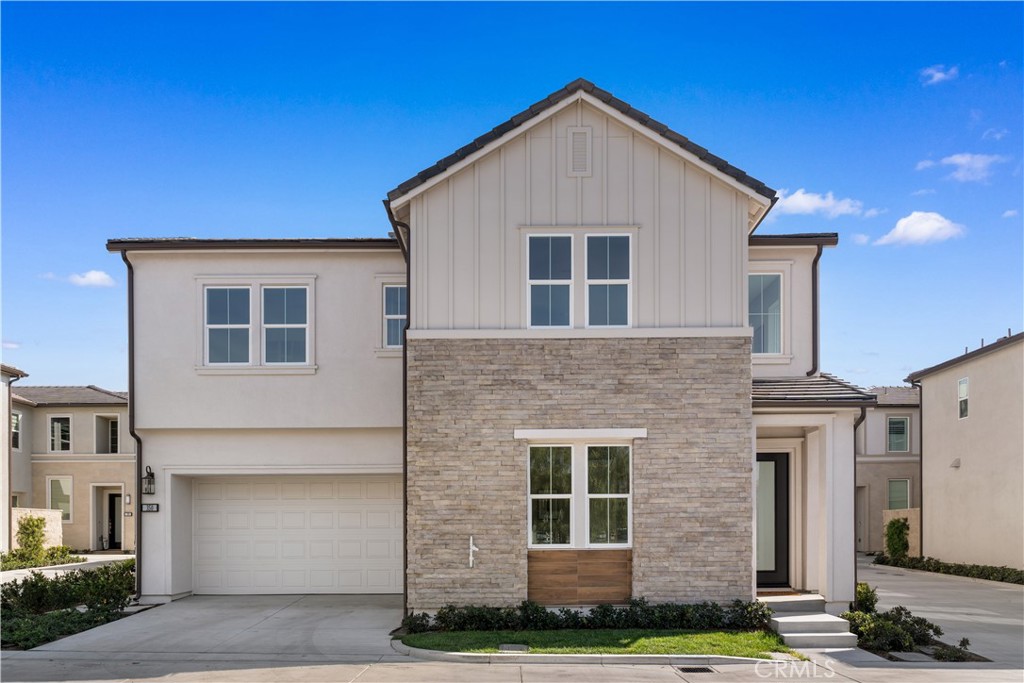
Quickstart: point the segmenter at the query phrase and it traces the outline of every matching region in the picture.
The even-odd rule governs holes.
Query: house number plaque
[[[141,512],[159,512],[159,504],[152,504],[143,503],[141,506]]]

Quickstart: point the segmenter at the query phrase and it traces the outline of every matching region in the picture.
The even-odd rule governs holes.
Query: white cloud
[[[110,275],[102,271],[95,270],[91,270],[81,274],[73,274],[68,277],[68,281],[75,286],[86,287],[113,287],[116,283]]]
[[[925,86],[932,85],[957,78],[959,71],[958,66],[954,66],[947,68],[942,64],[938,64],[923,69],[919,72],[922,82]]]
[[[871,208],[864,212],[863,218],[868,219],[876,217],[880,215],[888,212],[888,209]]]
[[[949,177],[960,182],[983,181],[991,176],[991,168],[994,164],[1009,161],[1006,157],[998,155],[991,155],[962,153],[945,157],[940,163],[956,167]]]
[[[831,191],[823,195],[800,188],[791,194],[786,190],[780,190],[779,197],[775,211],[781,214],[820,214],[830,218],[834,218],[844,215],[861,215],[864,206],[861,201],[848,198],[836,199]]]
[[[926,195],[935,194],[935,190],[930,188],[924,188],[915,191],[911,193],[911,196],[922,196]]]
[[[11,341],[4,340],[2,343],[2,349],[18,349],[22,346],[20,342]]]
[[[931,160],[922,160],[917,163],[914,169],[919,171],[930,168],[936,165],[936,162]]]
[[[870,236],[861,233],[857,233],[852,236],[853,242],[858,245],[867,245],[870,241]]]
[[[1002,213],[1002,218],[1010,218],[1018,216],[1018,211],[1016,210],[1007,210]]]
[[[982,140],[988,140],[990,139],[998,141],[1004,138],[1010,132],[1004,128],[999,129],[993,128],[988,128],[982,135]]]
[[[894,228],[884,236],[874,242],[875,245],[898,244],[923,244],[931,242],[937,242],[961,236],[965,226],[952,222],[936,212],[923,212],[915,211],[907,216],[898,220]]]

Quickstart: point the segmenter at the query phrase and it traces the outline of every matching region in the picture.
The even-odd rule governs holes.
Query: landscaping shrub
[[[979,565],[973,564],[947,563],[931,557],[918,558],[908,557],[901,560],[897,560],[885,554],[881,554],[875,557],[874,563],[879,564],[960,576],[1024,585],[1024,570],[1002,566]]]
[[[952,646],[940,644],[933,650],[932,655],[937,661],[952,662],[957,662],[970,661],[976,658],[966,649],[970,646],[970,641],[966,638],[962,638],[957,646]]]
[[[912,651],[915,645],[929,645],[935,643],[935,637],[943,635],[942,628],[921,617],[915,617],[906,607],[898,606],[880,613],[875,612],[877,597],[874,590],[866,584],[860,583],[857,587],[858,602],[863,601],[864,606],[871,608],[844,612],[840,616],[849,622],[851,632],[858,636],[858,646],[865,649],[885,652],[896,651]]]
[[[72,608],[83,604],[92,611],[117,612],[124,609],[130,601],[135,589],[135,560],[129,560],[91,570],[74,570],[49,579],[39,572],[32,572],[24,579],[11,582],[0,587],[0,605],[5,613],[5,619],[8,614],[37,615],[56,610]]]
[[[736,600],[725,608],[717,603],[681,604],[669,603],[652,605],[643,598],[634,598],[624,607],[602,604],[591,609],[585,614],[578,610],[567,608],[551,611],[534,602],[524,601],[517,607],[497,607],[445,605],[432,618],[426,613],[407,615],[402,624],[409,633],[419,633],[430,630],[441,631],[468,631],[582,629],[668,629],[691,630],[765,630],[769,627],[772,611],[765,603]]]
[[[875,589],[865,582],[858,582],[856,586],[855,601],[850,604],[850,611],[858,611],[872,614],[876,612],[876,607],[878,599]]]
[[[885,534],[886,555],[898,560],[906,559],[909,548],[909,522],[904,518],[895,518],[886,523]]]
[[[4,618],[3,629],[0,633],[0,639],[5,646],[13,646],[24,649],[31,649],[65,636],[71,635],[108,622],[119,617],[115,614],[104,612],[82,612],[73,609],[55,611],[40,615],[18,615]]]
[[[0,554],[0,570],[6,571],[11,570],[32,568],[79,562],[83,562],[84,558],[75,556],[67,546],[43,547],[45,536],[45,518],[29,515],[21,518],[18,525],[17,538],[20,547],[4,554]]]
[[[941,627],[921,617],[915,617],[906,607],[898,606],[878,615],[883,619],[888,621],[905,631],[910,635],[915,645],[929,645],[933,643],[936,637],[943,635]]]
[[[24,557],[42,559],[44,551],[45,529],[45,518],[33,516],[23,516],[19,521],[16,537]]]

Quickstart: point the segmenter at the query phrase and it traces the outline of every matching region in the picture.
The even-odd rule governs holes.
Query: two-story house
[[[12,390],[10,410],[9,504],[11,508],[60,509],[63,544],[78,550],[135,549],[135,524],[133,498],[136,488],[135,445],[127,435],[128,395],[91,386],[23,386],[19,384]]]
[[[820,592],[833,612],[844,608],[854,592],[854,427],[874,396],[820,371],[818,364],[818,264],[824,248],[837,245],[836,234],[753,235],[777,196],[769,187],[586,81],[578,79],[388,192],[385,204],[396,238],[357,240],[112,239],[107,248],[121,253],[129,268],[131,430],[139,443],[140,472],[153,473],[152,512],[141,513],[141,590],[145,601],[165,600],[192,593],[404,592],[408,610],[433,610],[447,603],[512,604],[528,598],[549,605],[596,604],[642,596],[655,601],[751,599],[761,586]]]
[[[902,516],[911,521],[912,554],[918,554],[920,546],[919,538],[921,487],[920,399],[918,388],[911,386],[880,386],[867,389],[877,396],[877,406],[868,409],[866,420],[861,423],[856,432],[856,548],[863,553],[884,551],[884,530],[887,517]],[[906,512],[885,513],[889,510]]]

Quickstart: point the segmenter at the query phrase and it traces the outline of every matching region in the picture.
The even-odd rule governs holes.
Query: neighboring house
[[[905,380],[921,387],[922,437],[922,553],[944,561],[1024,568],[1024,432],[1021,425],[1024,414],[1024,332],[1007,337],[937,365],[910,374]]]
[[[867,418],[858,428],[856,435],[856,516],[857,550],[863,552],[877,552],[885,550],[883,510],[920,509],[921,442],[920,437],[920,402],[918,388],[910,386],[880,386],[867,389],[877,396],[877,407],[868,409]]]
[[[16,464],[13,458],[13,446],[17,444],[20,437],[18,419],[11,411],[11,384],[29,375],[17,368],[0,363],[0,379],[2,383],[0,390],[0,414],[2,422],[2,430],[0,430],[0,441],[3,445],[2,458],[2,472],[0,472],[0,496],[4,502],[0,514],[0,552],[8,552],[11,548],[13,539],[11,521],[12,490],[17,489],[17,485],[12,480],[12,474],[15,470]],[[24,481],[20,469],[18,484]],[[26,483],[23,487],[27,488],[31,483]]]
[[[584,80],[579,79],[392,190],[385,202],[395,239],[249,240],[121,239],[107,243],[128,263],[131,415],[140,443],[140,466],[154,473],[156,512],[141,515],[141,597],[158,602],[194,593],[405,593],[407,610],[433,610],[447,603],[513,604],[525,599],[563,605],[624,601],[632,596],[675,601],[751,599],[760,587],[817,591],[838,612],[854,597],[854,427],[875,396],[818,370],[818,264],[823,248],[837,245],[836,234],[752,235],[777,198],[774,190]]]
[[[128,399],[126,393],[114,392],[94,386],[18,386],[13,390],[11,410],[12,454],[10,506],[17,508],[36,508],[61,510],[63,543],[77,550],[135,549],[135,447],[127,431]]]

